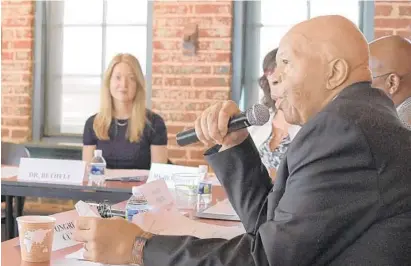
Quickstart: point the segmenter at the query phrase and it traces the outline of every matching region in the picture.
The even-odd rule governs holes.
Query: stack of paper
[[[221,201],[214,205],[210,207],[203,211],[203,213],[219,215],[228,215],[237,216],[237,214],[228,199],[224,199],[226,200]]]
[[[241,223],[239,226],[222,226],[200,222],[195,220],[190,219],[184,216],[177,211],[173,210],[164,210],[157,212],[150,212],[139,214],[134,217],[133,222],[140,226],[143,230],[160,235],[188,235],[197,237],[202,239],[211,238],[217,238],[230,239],[245,233],[245,230]]]

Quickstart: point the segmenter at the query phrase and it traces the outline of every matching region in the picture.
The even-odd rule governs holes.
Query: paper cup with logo
[[[21,251],[21,257],[23,261],[30,262],[45,262],[50,261],[51,256],[53,239],[54,233],[54,228],[56,220],[55,218],[48,216],[21,216],[16,218],[19,232],[19,236]]]

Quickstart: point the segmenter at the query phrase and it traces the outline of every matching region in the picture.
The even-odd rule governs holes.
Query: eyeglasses
[[[373,80],[374,79],[386,76],[393,74],[394,74],[398,76],[400,80],[402,80],[411,74],[411,72],[401,75],[396,74],[398,73],[392,72],[390,72],[388,73],[376,76],[373,76]]]

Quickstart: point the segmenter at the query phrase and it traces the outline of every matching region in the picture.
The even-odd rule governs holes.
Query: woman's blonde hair
[[[110,82],[114,67],[121,62],[126,63],[131,69],[136,79],[136,94],[133,103],[131,115],[128,122],[127,132],[126,136],[130,142],[138,142],[143,133],[146,121],[146,98],[145,81],[140,64],[137,58],[130,54],[124,53],[120,53],[113,58],[104,74],[103,83],[100,96],[100,111],[96,116],[93,124],[93,128],[98,139],[103,140],[109,140],[109,129],[112,122],[114,110],[113,101],[110,90]]]

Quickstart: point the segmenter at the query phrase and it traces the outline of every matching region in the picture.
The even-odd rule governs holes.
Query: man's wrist
[[[138,265],[143,266],[143,250],[146,243],[150,238],[154,235],[148,232],[145,232],[135,238],[135,240],[132,251],[131,262],[132,265]]]
[[[230,143],[224,144],[223,144],[219,150],[219,152],[226,150],[239,145],[245,141],[248,138],[249,134],[248,130],[245,128],[235,132],[229,134],[232,134]]]

